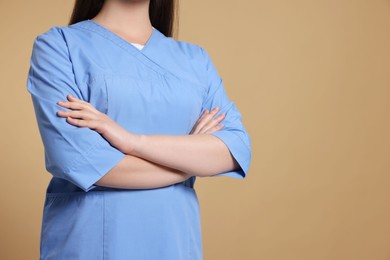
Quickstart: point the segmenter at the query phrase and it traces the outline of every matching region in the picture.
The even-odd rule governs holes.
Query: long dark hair
[[[149,16],[153,27],[157,28],[163,34],[168,37],[173,37],[173,31],[177,29],[177,25],[178,21],[177,2],[176,0],[150,0],[149,11]],[[101,9],[104,3],[104,0],[76,0],[74,6],[72,14],[69,23],[69,25],[79,22],[84,20],[91,19],[97,15]],[[176,24],[174,27],[174,22]]]

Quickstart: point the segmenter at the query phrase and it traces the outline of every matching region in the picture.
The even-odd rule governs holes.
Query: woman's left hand
[[[69,94],[67,97],[69,101],[64,102],[62,101],[57,102],[57,104],[63,107],[71,109],[65,111],[59,110],[57,114],[58,116],[66,118],[66,121],[71,124],[80,127],[87,127],[103,135],[106,140],[114,147],[126,154],[130,154],[131,152],[130,148],[134,146],[140,135],[138,135],[131,133],[123,128],[107,115],[99,111],[92,105],[88,102],[79,99]]]

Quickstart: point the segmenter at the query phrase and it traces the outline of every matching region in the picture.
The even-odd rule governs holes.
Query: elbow
[[[241,167],[237,161],[233,156],[232,154],[229,154],[228,158],[224,160],[220,160],[218,163],[211,167],[212,166],[208,164],[204,164],[208,166],[206,167],[202,167],[202,169],[192,175],[194,175],[198,177],[209,177],[217,175],[223,173],[228,172],[232,172],[241,170]]]

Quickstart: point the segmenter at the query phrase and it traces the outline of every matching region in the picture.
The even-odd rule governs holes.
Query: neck
[[[153,28],[149,16],[149,8],[150,0],[106,0],[103,5],[102,9],[100,11],[92,20],[101,24],[107,28],[115,32],[120,32],[121,34],[125,34],[131,38],[138,39],[147,39],[153,30]]]

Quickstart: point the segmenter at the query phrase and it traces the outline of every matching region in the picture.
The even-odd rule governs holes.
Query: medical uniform
[[[57,111],[67,109],[56,104],[59,100],[66,101],[66,95],[71,94],[92,104],[98,110],[106,114],[128,131],[138,134],[188,135],[205,109],[211,109],[219,105],[221,113],[226,113],[222,129],[211,134],[222,140],[240,165],[238,170],[220,173],[216,176],[227,176],[235,178],[243,178],[247,175],[251,159],[251,143],[250,138],[242,123],[241,114],[225,92],[223,82],[205,49],[197,45],[167,37],[155,28],[144,47],[138,48],[97,22],[90,20],[85,20],[69,26],[55,26],[36,37],[33,46],[27,82],[27,89],[31,96],[41,137],[43,142],[46,170],[53,176],[47,188],[43,211],[40,247],[40,259],[53,260],[69,259],[96,260],[102,259],[123,260],[198,260],[202,259],[202,244],[199,202],[194,188],[195,176],[183,182],[155,189],[118,189],[93,185],[126,155],[112,146],[102,135],[86,127],[78,127],[66,122],[65,118],[56,115]]]

